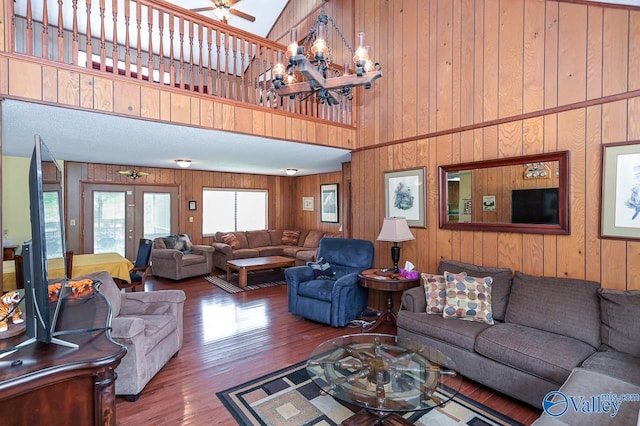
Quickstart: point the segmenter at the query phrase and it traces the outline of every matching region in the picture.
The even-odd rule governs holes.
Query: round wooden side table
[[[419,285],[419,278],[412,279],[408,279],[397,273],[390,274],[379,269],[368,269],[359,273],[359,284],[364,287],[374,290],[385,291],[387,296],[387,302],[386,309],[370,327],[366,328],[365,332],[372,332],[383,324],[389,324],[396,328],[397,320],[397,316],[393,308],[393,301],[392,296],[394,292],[401,292]]]

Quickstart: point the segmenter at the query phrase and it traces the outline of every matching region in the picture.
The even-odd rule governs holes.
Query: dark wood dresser
[[[116,425],[115,400],[115,371],[127,349],[111,340],[107,327],[111,320],[110,308],[107,301],[99,292],[90,289],[79,297],[62,300],[56,331],[62,331],[55,337],[79,345],[77,350],[55,344],[32,343],[0,359],[0,425]],[[0,341],[0,350],[13,347],[28,338],[24,334]]]

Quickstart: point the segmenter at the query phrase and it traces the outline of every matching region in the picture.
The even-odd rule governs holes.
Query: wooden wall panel
[[[356,149],[352,156],[353,211],[370,217],[354,218],[354,237],[376,240],[380,215],[369,199],[384,200],[383,171],[426,165],[427,169],[427,228],[416,232],[417,237],[406,253],[414,256],[419,270],[433,271],[441,258],[452,258],[492,266],[506,266],[533,274],[585,278],[598,281],[608,288],[636,288],[640,268],[631,261],[639,255],[636,241],[599,239],[601,144],[640,139],[640,99],[626,92],[640,88],[640,12],[603,6],[545,0],[503,0],[496,2],[461,0],[420,0],[417,18],[406,14],[414,8],[414,1],[356,0],[354,21],[377,24],[378,30],[371,46],[372,51],[395,50],[383,56],[384,77],[377,81],[380,104],[376,99],[359,107]],[[437,165],[561,150],[571,151],[571,235],[541,235],[440,230],[437,221]],[[376,261],[379,266],[386,264],[388,247],[376,246]],[[601,97],[611,95],[628,96],[632,99],[613,102]],[[499,182],[495,176],[485,181],[487,185]],[[566,108],[570,104],[587,101],[592,103]],[[417,99],[405,89],[414,86]],[[517,118],[522,113],[535,114],[525,119]],[[378,172],[371,164],[380,164]]]

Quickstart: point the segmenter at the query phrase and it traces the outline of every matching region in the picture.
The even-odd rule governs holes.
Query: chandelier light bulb
[[[286,53],[286,57],[288,61],[291,57],[295,57],[298,53],[298,49],[297,34],[297,29],[292,27],[291,32],[291,42],[288,46]]]
[[[328,47],[326,41],[326,25],[318,25],[318,32],[317,37],[312,46],[311,52],[313,56],[316,60],[321,60],[328,56]]]

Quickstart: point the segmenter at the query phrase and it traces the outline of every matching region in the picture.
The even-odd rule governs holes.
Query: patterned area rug
[[[338,425],[353,414],[357,408],[350,409],[336,401],[333,397],[321,393],[319,387],[311,381],[305,369],[305,361],[218,393],[218,397],[240,425],[298,425],[313,426]],[[417,413],[409,413],[403,416],[416,425],[469,425],[473,426],[494,425],[520,425],[522,424],[459,393],[454,399],[443,406]]]
[[[248,272],[247,287],[241,289],[238,285],[238,277],[237,273],[233,273],[230,281],[226,281],[226,274],[214,275],[204,277],[207,281],[213,284],[229,293],[236,293],[274,286],[286,284],[284,277],[284,272],[281,270],[272,270],[258,271]]]

